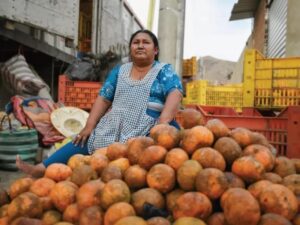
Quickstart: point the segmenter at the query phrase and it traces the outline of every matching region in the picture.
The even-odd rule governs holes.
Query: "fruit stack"
[[[220,119],[211,119],[205,125],[198,111],[188,108],[182,112],[181,131],[167,124],[159,124],[152,128],[149,137],[135,137],[124,143],[114,143],[105,148],[98,149],[91,155],[87,156],[76,154],[66,164],[52,164],[46,170],[44,177],[36,179],[30,178],[22,178],[14,181],[7,190],[0,190],[0,224],[50,224],[65,225],[69,224],[127,225],[226,225],[300,224],[299,204],[300,186],[300,159],[292,159],[276,155],[276,150],[268,142],[264,136],[241,127],[230,131]]]

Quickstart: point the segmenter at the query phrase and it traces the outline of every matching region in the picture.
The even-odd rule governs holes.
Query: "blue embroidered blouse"
[[[160,71],[157,76],[151,87],[148,105],[148,109],[151,109],[157,111],[161,111],[169,93],[176,89],[177,89],[182,93],[183,91],[181,82],[179,77],[170,64],[166,64]],[[99,95],[110,101],[113,101],[116,88],[118,75],[119,73],[120,65],[116,65],[110,72],[99,93]],[[152,66],[159,62],[155,61]]]

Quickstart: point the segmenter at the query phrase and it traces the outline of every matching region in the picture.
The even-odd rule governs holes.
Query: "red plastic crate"
[[[264,135],[268,140],[278,151],[278,155],[283,155],[292,158],[300,158],[300,106],[290,106],[281,111],[280,114],[274,117],[265,117],[260,114],[255,108],[243,108],[243,111],[241,113],[237,113],[233,108],[227,107],[201,106],[197,105],[188,105],[185,107],[193,108],[199,111],[203,116],[206,122],[211,119],[217,118],[221,120],[231,129],[239,127],[244,127],[249,129],[260,133]],[[176,118],[180,124],[180,115]]]
[[[58,101],[62,103],[66,106],[71,106],[80,108],[85,110],[89,110],[91,109],[94,102],[98,95],[98,93],[101,87],[102,87],[102,83],[98,82],[80,81],[70,81],[66,75],[61,75],[59,76],[58,95]]]

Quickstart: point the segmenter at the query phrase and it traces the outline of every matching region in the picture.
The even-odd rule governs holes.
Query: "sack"
[[[36,130],[28,128],[22,129],[16,129],[18,130],[13,129],[9,116],[6,116],[2,118],[0,125],[0,169],[9,170],[17,170],[15,163],[16,159],[16,155],[20,155],[21,159],[29,163],[35,163],[38,148],[39,148],[38,138],[38,134]],[[3,123],[6,118],[9,123],[9,129],[3,129]]]
[[[52,111],[59,107],[59,106],[50,100],[41,98],[40,97],[24,98],[21,96],[12,96],[10,103],[6,107],[6,113],[13,112],[15,117],[23,124],[31,128],[35,128],[38,132],[40,137],[40,143],[45,146],[49,146],[57,142],[62,141],[65,137],[56,130],[52,124],[50,119],[50,115]]]
[[[24,96],[34,96],[38,95],[39,90],[47,86],[30,68],[25,59],[23,55],[19,54],[6,61],[0,68],[0,72],[3,82],[7,88],[12,94],[16,94]]]
[[[84,60],[76,59],[72,64],[68,66],[68,67],[64,73],[65,74],[69,77],[70,80],[79,80],[92,81],[96,79],[96,74],[95,69],[92,62],[87,60]]]

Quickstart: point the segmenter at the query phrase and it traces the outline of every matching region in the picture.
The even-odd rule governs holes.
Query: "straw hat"
[[[73,107],[62,107],[52,111],[50,118],[53,125],[58,131],[66,137],[70,137],[75,135],[79,133],[84,127],[86,124],[87,119],[89,115],[87,112],[79,108]]]

